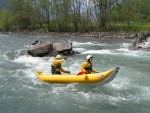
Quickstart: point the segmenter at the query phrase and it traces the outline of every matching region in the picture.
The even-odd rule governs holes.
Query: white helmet
[[[59,59],[63,57],[61,55],[57,55],[56,58]]]
[[[93,58],[93,56],[92,55],[88,55],[86,58],[87,60],[91,58]]]

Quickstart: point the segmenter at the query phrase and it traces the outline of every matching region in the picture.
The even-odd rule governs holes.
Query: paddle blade
[[[79,76],[85,74],[89,74],[86,72],[80,72],[76,75]]]

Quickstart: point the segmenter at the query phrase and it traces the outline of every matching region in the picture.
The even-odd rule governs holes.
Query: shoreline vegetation
[[[86,37],[123,37],[127,38],[129,35],[133,37],[135,31],[136,32],[146,31],[149,32],[150,30],[150,10],[149,3],[150,5],[150,0],[93,0],[36,0],[8,0],[0,6],[0,31],[5,31],[9,33],[13,33],[20,34],[20,33],[25,34],[44,34],[68,36],[68,35],[73,36],[73,35],[77,36]],[[0,4],[3,0],[0,0]]]

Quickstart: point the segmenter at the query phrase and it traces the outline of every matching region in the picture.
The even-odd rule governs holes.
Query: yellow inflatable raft
[[[119,69],[119,67],[115,67],[115,68],[104,72],[91,74],[75,75],[76,74],[64,75],[55,75],[45,74],[42,72],[36,72],[37,77],[41,80],[46,82],[53,83],[97,83],[104,84],[109,82],[113,80],[115,77]]]

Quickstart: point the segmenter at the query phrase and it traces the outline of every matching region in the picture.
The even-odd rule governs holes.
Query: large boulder
[[[28,50],[28,54],[35,57],[38,56],[38,57],[49,56],[57,56],[55,55],[60,54],[66,56],[76,54],[80,54],[77,52],[73,51],[72,46],[72,42],[66,41],[59,42],[52,44],[49,42],[35,41],[36,42],[32,43],[32,47]]]
[[[54,50],[55,50],[60,53],[64,55],[68,55],[79,54],[79,52],[77,52],[73,51],[72,46],[72,42],[65,40],[67,41],[58,42],[53,44],[53,46]]]
[[[66,41],[62,41],[64,42],[58,42],[53,44],[53,48],[57,51],[61,53],[66,52],[72,51],[72,42]]]
[[[138,50],[136,49],[145,50],[150,50],[150,33],[140,33],[130,45],[129,48],[133,50]]]
[[[53,49],[53,45],[49,42],[41,42],[39,43],[34,44],[36,45],[32,44],[34,45],[28,50],[28,54],[32,56],[37,57],[37,56],[42,57],[48,55],[49,55],[49,54]]]
[[[52,57],[57,56],[55,55],[61,54],[59,52],[54,49],[51,51],[50,50],[49,56]]]

